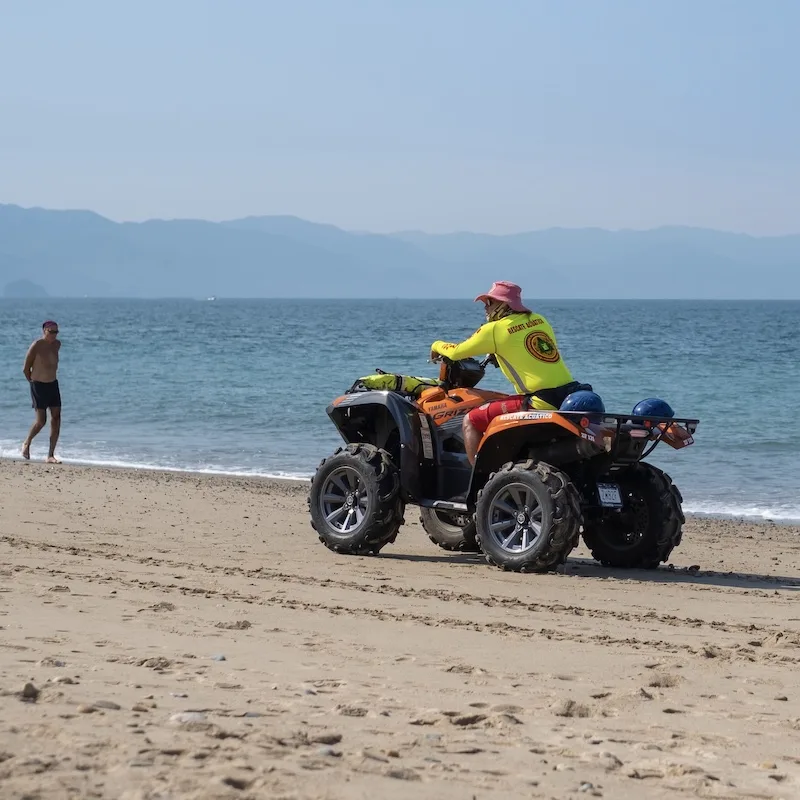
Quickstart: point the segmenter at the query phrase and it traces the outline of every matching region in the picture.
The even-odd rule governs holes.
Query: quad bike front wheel
[[[481,552],[476,539],[476,525],[474,516],[457,512],[428,508],[421,508],[421,523],[430,540],[445,550],[467,552]]]
[[[682,509],[682,496],[667,474],[650,464],[642,462],[615,474],[613,480],[619,485],[624,507],[619,511],[604,510],[601,516],[586,522],[583,538],[594,559],[608,567],[655,569],[662,562],[666,562],[674,548],[680,543],[685,518]]]
[[[349,444],[321,462],[312,480],[308,500],[312,526],[325,546],[339,553],[361,555],[376,554],[387,544],[394,541],[403,522],[404,505],[400,497],[399,472],[389,453],[367,444]]]
[[[529,460],[521,463],[508,463],[490,477],[478,494],[476,508],[477,540],[488,562],[505,570],[524,572],[547,572],[564,563],[570,553],[578,543],[581,520],[579,495],[567,475],[546,463]]]

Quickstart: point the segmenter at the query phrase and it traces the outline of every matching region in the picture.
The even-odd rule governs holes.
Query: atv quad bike
[[[612,413],[528,410],[500,415],[491,422],[481,441],[473,468],[466,459],[462,431],[463,415],[473,408],[508,395],[476,389],[492,356],[480,362],[472,358],[454,362],[442,357],[439,382],[388,375],[382,389],[369,388],[362,378],[326,409],[346,445],[320,464],[310,485],[309,508],[312,525],[327,548],[346,554],[376,554],[397,537],[408,504],[422,509],[422,523],[430,538],[445,549],[482,551],[489,563],[507,570],[545,572],[563,564],[582,536],[594,558],[606,566],[656,568],[680,542],[683,520],[681,493],[664,472],[643,461],[661,441],[678,450],[691,445],[699,420]]]

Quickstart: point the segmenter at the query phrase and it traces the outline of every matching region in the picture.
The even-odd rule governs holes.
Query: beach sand
[[[590,560],[583,546],[574,552],[563,574],[516,575],[488,566],[479,556],[448,554],[427,541],[412,507],[400,536],[376,558],[341,557],[323,548],[308,524],[304,484],[6,462],[0,468],[0,798],[13,798],[459,798],[794,798],[800,797],[800,539],[797,528],[694,519],[688,522],[672,567],[652,572],[606,570]]]

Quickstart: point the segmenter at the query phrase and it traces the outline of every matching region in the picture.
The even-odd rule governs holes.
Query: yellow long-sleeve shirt
[[[501,370],[519,394],[530,393],[543,389],[556,388],[572,381],[572,376],[559,351],[553,329],[544,317],[538,314],[525,312],[515,314],[484,324],[468,339],[458,344],[446,342],[440,340],[433,343],[431,350],[452,360],[456,360],[491,353],[495,355]]]

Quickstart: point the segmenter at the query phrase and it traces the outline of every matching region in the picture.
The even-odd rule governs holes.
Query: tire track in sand
[[[631,635],[619,637],[608,634],[587,634],[560,628],[527,626],[503,621],[481,621],[452,616],[436,616],[409,611],[392,610],[328,602],[308,602],[301,599],[272,595],[250,594],[204,586],[189,587],[150,579],[126,578],[116,575],[105,576],[51,569],[47,573],[62,580],[82,580],[88,583],[112,584],[134,590],[204,597],[249,605],[276,606],[290,611],[323,612],[335,616],[343,615],[391,623],[414,623],[428,627],[470,631],[521,640],[532,639],[569,642],[578,644],[671,654],[681,654],[700,659],[743,660],[790,666],[800,663],[800,658],[763,648],[763,641],[723,645],[703,644],[696,646],[683,642],[646,638]],[[785,639],[782,646],[800,650],[800,639]],[[400,595],[404,599],[413,600],[419,597],[415,594]],[[36,569],[24,567],[24,572],[37,573]],[[652,623],[653,619],[645,615],[642,621]]]
[[[332,578],[321,578],[280,571],[262,567],[250,569],[236,566],[212,565],[152,556],[139,556],[90,548],[39,542],[3,534],[0,541],[11,546],[67,553],[71,555],[125,562],[146,566],[186,571],[200,570],[209,575],[276,581],[285,584],[309,585],[365,593],[424,600],[434,599],[442,602],[502,609],[528,613],[540,613],[574,617],[599,618],[629,624],[650,625],[654,623],[684,629],[705,629],[732,634],[743,633],[753,636],[760,634],[786,634],[784,627],[751,623],[736,623],[693,617],[683,617],[652,611],[639,613],[608,608],[594,608],[557,602],[532,601],[513,597],[488,596],[437,588],[417,588],[380,583],[376,586],[368,583]]]

